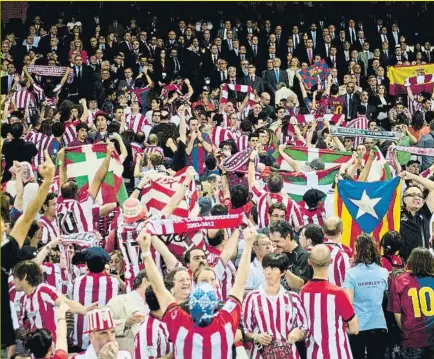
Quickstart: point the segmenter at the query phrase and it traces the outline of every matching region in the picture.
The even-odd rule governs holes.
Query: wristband
[[[57,321],[64,320],[66,320],[66,318],[58,318]]]
[[[142,258],[145,258],[151,255],[151,253],[149,249],[148,251],[144,252],[141,254]]]
[[[138,190],[139,192],[144,188],[135,187],[134,190]]]
[[[251,159],[248,161],[254,163],[255,161],[255,159]]]

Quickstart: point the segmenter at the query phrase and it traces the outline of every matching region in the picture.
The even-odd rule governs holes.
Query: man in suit
[[[231,23],[228,19],[224,24],[224,28],[219,30],[218,31],[217,36],[224,40],[227,38],[227,31],[232,31],[232,38],[234,39],[238,39],[237,35],[237,31],[235,27],[233,28],[232,29]]]
[[[395,23],[393,24],[392,25],[392,30],[390,36],[391,45],[394,49],[397,45],[400,45],[400,43],[399,39],[401,35],[399,31],[398,25]]]
[[[308,39],[306,43],[306,48],[305,48],[299,52],[299,58],[300,62],[305,62],[309,64],[307,65],[312,65],[312,64],[314,61],[315,55],[313,47],[313,41],[312,39]]]
[[[258,95],[265,91],[265,85],[264,81],[261,77],[257,76],[256,75],[256,68],[254,64],[250,64],[249,66],[248,64],[248,76],[242,78],[241,80],[241,84],[250,86],[257,91]]]
[[[76,55],[73,60],[74,62],[72,67],[74,72],[74,76],[72,84],[70,86],[70,93],[77,95],[78,99],[83,98],[88,98],[92,89],[89,85],[91,79],[92,71],[89,70],[87,66],[83,64],[82,57],[81,55]]]
[[[369,49],[369,43],[365,41],[363,44],[363,47],[359,54],[359,61],[364,64],[364,69],[363,73],[366,78],[367,75],[367,71],[369,64],[369,60],[373,59],[374,55]]]
[[[239,40],[233,40],[233,47],[232,51],[229,51],[229,53],[227,57],[228,62],[231,66],[235,66],[239,65],[240,59],[240,55],[241,53],[240,48],[240,44]]]
[[[293,38],[291,37],[289,37],[287,41],[287,43],[285,47],[283,48],[282,52],[285,58],[287,57],[288,53],[291,53],[294,57],[295,55],[295,51],[294,47]]]
[[[389,47],[389,43],[387,42],[383,42],[382,44],[382,48],[380,56],[380,62],[383,67],[385,67],[389,65],[392,54],[390,52]]]
[[[150,58],[151,56],[151,51],[149,46],[147,42],[147,32],[145,31],[141,31],[139,35],[139,49],[141,54],[147,58]]]
[[[348,40],[352,46],[356,43],[357,39],[357,31],[355,21],[352,19],[351,18],[348,22],[348,27],[346,32],[346,36]]]
[[[365,108],[366,112],[366,114],[365,114],[368,119],[368,120],[375,119],[376,111],[376,107],[368,103],[369,98],[369,94],[367,91],[363,91],[360,95],[360,102],[359,106],[363,106]]]
[[[25,43],[21,46],[22,50],[20,56],[21,54],[21,58],[31,50],[37,51],[37,47],[33,45],[33,36],[29,35],[30,36],[27,36]]]
[[[323,40],[321,35],[317,28],[317,27],[316,23],[312,23],[310,27],[310,31],[308,31],[308,38],[313,40],[313,49],[316,50],[319,48],[321,48]]]
[[[345,121],[349,121],[355,118],[357,114],[356,110],[358,105],[360,101],[359,95],[355,92],[355,86],[356,86],[354,82],[348,82],[346,85],[346,92],[344,95],[340,96],[344,104],[343,111],[344,116],[345,114]]]
[[[253,36],[252,40],[251,51],[252,56],[251,57],[252,62],[259,68],[260,65],[261,67],[261,61],[263,58],[263,47],[259,45],[259,37],[257,36]]]
[[[166,42],[166,49],[170,50],[169,51],[173,48],[178,48],[179,44],[179,43],[176,39],[176,34],[174,30],[170,30],[168,34],[168,39]]]
[[[118,47],[119,52],[122,52],[125,56],[125,62],[127,66],[132,66],[133,64],[133,59],[132,54],[133,48],[132,44],[131,33],[126,31],[123,38],[125,40],[121,42]]]
[[[391,44],[390,43],[391,41],[388,34],[387,28],[386,26],[382,26],[381,31],[379,35],[377,35],[376,40],[379,46],[385,43],[389,44],[389,48]]]
[[[329,56],[325,58],[326,62],[330,69],[331,68],[338,68],[339,66],[338,60],[339,58],[337,55],[337,48],[334,46],[333,45],[330,49],[330,54]]]
[[[134,81],[132,68],[128,67],[127,66],[124,70],[124,73],[125,79],[121,80],[118,81],[118,88],[117,86],[118,91],[127,89],[129,91],[133,88],[134,84]]]
[[[326,58],[330,56],[330,52],[332,45],[331,36],[328,34],[327,33],[324,37],[324,41],[317,49],[316,53],[320,54],[322,58]]]
[[[404,59],[402,55],[401,49],[402,48],[398,47],[396,49],[395,47],[394,55],[391,56],[389,63],[392,66],[398,65],[402,65],[405,60]]]
[[[408,49],[407,44],[404,42],[403,41],[400,45],[403,58],[406,60],[404,61],[409,61],[409,62],[413,61],[414,57],[414,53]]]
[[[168,76],[173,79],[180,75],[182,68],[182,64],[178,56],[178,52],[177,49],[173,48],[172,49],[170,53],[170,58],[167,63],[167,68],[166,66]]]
[[[115,331],[116,340],[119,345],[119,349],[126,350],[132,353],[134,352],[134,342],[135,336],[139,329],[140,324],[149,313],[149,309],[145,301],[145,292],[149,285],[147,275],[145,269],[137,274],[133,283],[133,290],[128,293],[115,296],[107,303],[107,307],[111,310],[114,322],[116,326]]]
[[[267,70],[266,74],[265,75],[265,79],[267,90],[267,92],[274,94],[277,89],[277,85],[282,82],[286,84],[288,84],[288,76],[287,72],[280,69],[281,65],[281,61],[278,57],[273,60],[273,69],[271,70]]]
[[[1,94],[3,94],[7,95],[12,88],[14,84],[14,76],[16,71],[15,67],[13,63],[9,63],[7,66],[7,75],[1,77]]]
[[[357,38],[354,44],[352,45],[352,49],[354,49],[358,51],[361,51],[363,48],[364,43],[367,41],[364,35],[364,31],[360,30],[359,29],[357,36]]]
[[[297,25],[294,25],[292,29],[292,33],[291,37],[293,40],[293,42],[294,50],[297,51],[301,50],[304,46],[304,41],[302,36],[299,32],[299,29]]]
[[[207,77],[216,70],[216,67],[220,58],[218,54],[218,49],[216,45],[212,45],[210,50],[209,52],[205,52],[202,57],[202,67],[203,75]]]
[[[229,77],[229,75],[227,67],[228,63],[225,59],[221,59],[219,60],[218,61],[217,70],[212,74],[211,79],[211,86],[212,88],[216,88],[220,86],[220,85],[224,83],[228,83]]]
[[[227,60],[229,60],[230,52],[232,51],[234,47],[233,42],[234,42],[232,30],[228,30],[226,33],[226,39],[222,41],[222,57]]]
[[[427,43],[426,41],[422,50],[423,56],[423,60],[428,63],[433,63],[434,61],[434,59],[430,42],[428,40]]]

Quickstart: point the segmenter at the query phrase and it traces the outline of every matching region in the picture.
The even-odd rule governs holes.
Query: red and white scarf
[[[46,76],[63,77],[67,69],[67,67],[59,66],[50,66],[36,65],[32,65],[27,68],[29,74],[34,74],[38,76]],[[68,83],[72,83],[74,76],[73,72],[71,71],[68,76],[68,80],[67,81]]]
[[[252,108],[255,103],[256,103],[255,99],[255,95],[252,87],[246,85],[230,84],[223,84],[221,88],[221,94],[220,103],[225,105],[228,101],[229,90],[230,90],[243,93],[247,93],[249,97],[249,104]]]
[[[146,227],[148,232],[153,235],[161,235],[187,233],[210,229],[219,229],[236,228],[243,224],[243,214],[232,214],[234,215],[217,216],[213,216],[190,218],[167,219],[155,220],[151,220]]]

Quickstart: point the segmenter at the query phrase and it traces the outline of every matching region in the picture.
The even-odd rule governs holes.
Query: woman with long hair
[[[391,107],[391,104],[390,99],[387,93],[386,85],[385,84],[381,84],[377,86],[377,94],[371,98],[370,103],[371,101],[372,105],[376,107],[377,111],[377,120],[378,120],[380,124],[387,121],[387,116],[388,112]]]
[[[365,353],[367,349],[367,359],[384,359],[385,349],[386,351],[387,327],[385,317],[382,307],[384,294],[388,287],[388,271],[381,267],[381,256],[379,252],[377,244],[373,237],[367,234],[361,234],[356,239],[355,244],[354,267],[347,271],[343,287],[348,295],[358,317],[360,330],[358,336],[350,336],[350,343],[354,359],[365,359]]]
[[[396,277],[392,282],[389,298],[388,310],[393,313],[398,325],[401,329],[403,336],[401,344],[403,358],[407,358],[430,359],[434,358],[434,346],[432,341],[432,337],[434,330],[434,257],[427,248],[414,248],[408,259],[406,272]]]
[[[52,333],[48,330],[44,328],[42,329],[37,329],[27,335],[25,347],[32,353],[34,358],[68,359],[68,353],[67,330],[66,318],[66,314],[70,307],[66,303],[62,303],[57,309],[57,318],[56,343],[53,343],[52,337]]]
[[[82,60],[84,64],[87,64],[88,54],[87,56],[87,51],[83,49],[83,44],[81,40],[80,39],[76,39],[72,41],[71,49],[69,51],[68,55],[71,56],[71,55],[74,50],[79,52],[82,57]]]

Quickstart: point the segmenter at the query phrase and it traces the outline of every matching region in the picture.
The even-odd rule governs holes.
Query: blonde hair
[[[204,271],[209,271],[213,273],[216,277],[217,278],[216,274],[213,268],[207,265],[199,265],[199,267],[194,271],[193,276],[193,280],[195,284],[197,284],[198,278],[200,274]]]

